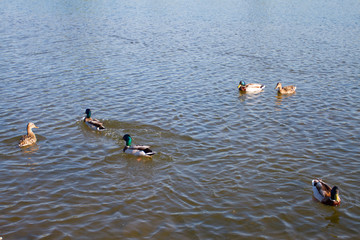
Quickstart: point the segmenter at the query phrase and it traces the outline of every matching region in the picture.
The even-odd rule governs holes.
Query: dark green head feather
[[[125,134],[123,137],[123,139],[126,143],[126,146],[131,146],[132,140],[131,136],[129,134]]]
[[[91,110],[90,109],[86,109],[85,114],[86,114],[86,118],[91,118]]]

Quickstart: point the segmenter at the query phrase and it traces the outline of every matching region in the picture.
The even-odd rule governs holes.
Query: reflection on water
[[[283,94],[277,93],[276,97],[275,95],[276,99],[276,105],[281,105],[282,101],[286,100],[288,98],[293,97],[291,96],[296,95],[296,91],[295,93],[289,94]]]
[[[23,147],[21,149],[24,154],[31,154],[39,150],[39,147],[37,143],[34,144],[29,146]]]
[[[260,96],[263,92],[264,91],[258,92],[245,92],[239,91],[239,98],[241,102],[243,102],[247,100],[255,99]]]
[[[330,221],[327,227],[332,227],[338,224],[339,224],[340,218],[339,213],[337,209],[337,207],[331,207],[334,209],[332,209],[333,211],[331,215],[330,216],[326,216],[324,219],[328,221]]]

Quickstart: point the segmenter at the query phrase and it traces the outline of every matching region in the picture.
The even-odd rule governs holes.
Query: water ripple
[[[135,1],[120,4],[110,0],[106,4],[90,1],[41,1],[0,2],[0,56],[1,97],[0,116],[4,123],[0,129],[1,199],[0,237],[7,239],[170,239],[232,239],[257,237],[262,239],[341,238],[356,238],[359,234],[359,163],[360,119],[359,100],[359,27],[357,23],[359,4],[353,1],[337,3],[305,1],[295,6],[290,2],[262,4],[244,0],[219,2],[179,1],[158,4]],[[343,204],[335,208],[322,205],[312,199],[311,179],[321,177],[330,184],[339,186]],[[135,144],[149,144],[157,154],[151,159],[142,159],[124,154],[122,135],[131,133]],[[36,123],[37,144],[27,148],[18,148],[18,141],[26,132],[26,124],[31,121]],[[104,122],[107,130],[103,132],[92,131],[81,121],[85,108],[92,108],[93,116]],[[265,90],[258,94],[241,94],[236,87],[240,80],[265,84]],[[297,85],[297,93],[289,96],[278,95],[274,89],[277,82]]]

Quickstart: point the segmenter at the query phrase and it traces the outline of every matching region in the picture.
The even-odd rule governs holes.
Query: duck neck
[[[88,108],[85,113],[86,115],[85,119],[84,120],[85,122],[88,121],[92,120],[91,116],[91,112]]]
[[[35,137],[35,134],[33,132],[31,127],[29,125],[27,128],[27,135],[33,137]]]
[[[132,139],[129,137],[126,141],[126,147],[130,147],[132,143]]]

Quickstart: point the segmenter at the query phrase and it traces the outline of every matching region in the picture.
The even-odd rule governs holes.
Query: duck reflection
[[[39,147],[36,143],[30,146],[21,148],[23,152],[23,153],[27,154],[31,154],[39,150]]]
[[[330,221],[328,225],[327,226],[327,227],[331,227],[335,225],[339,224],[340,219],[339,214],[339,213],[336,207],[333,208],[333,213],[331,215],[324,218],[325,220]]]
[[[284,94],[277,93],[276,98],[276,105],[281,105],[281,104],[283,100],[292,96],[296,94],[297,93],[288,94],[284,95]]]
[[[246,100],[254,99],[260,96],[261,95],[260,93],[262,92],[243,92],[239,91],[239,98],[241,102],[244,102]]]

